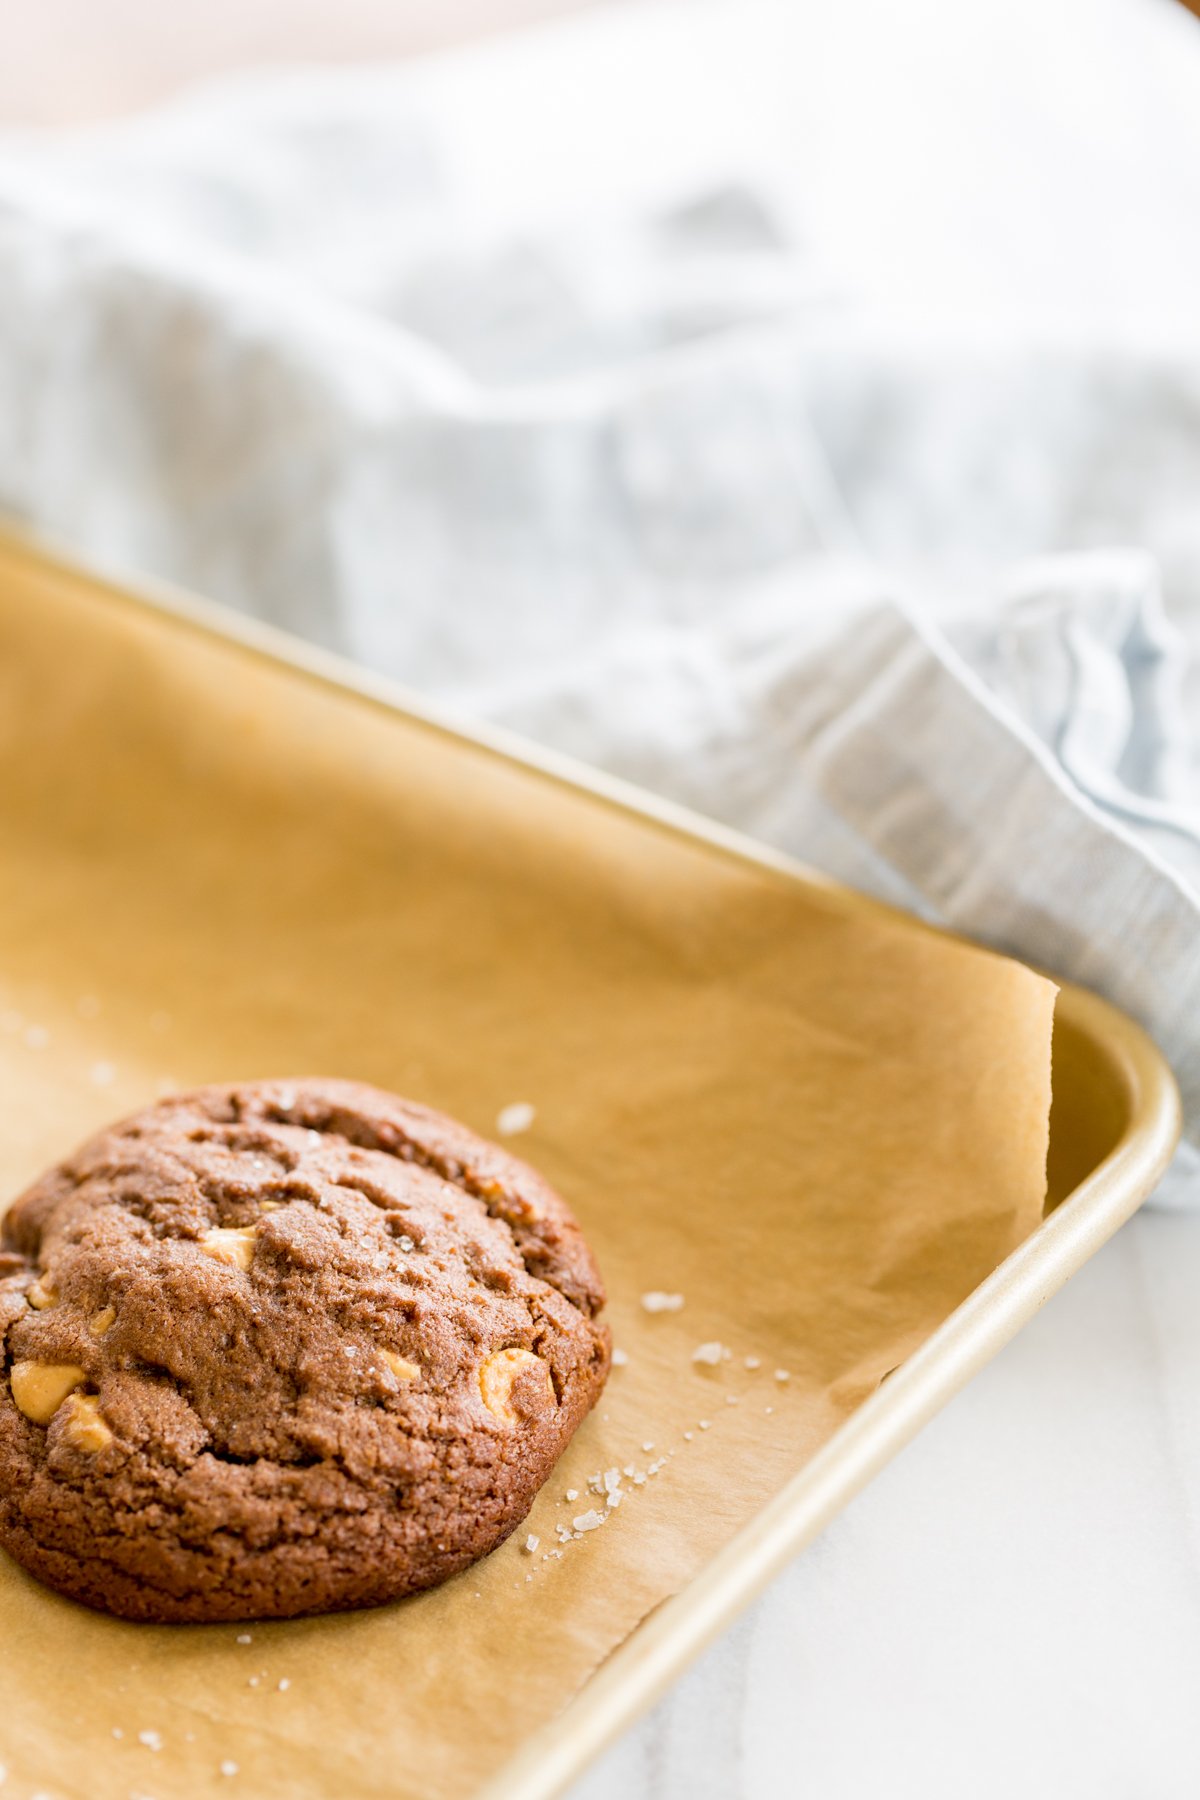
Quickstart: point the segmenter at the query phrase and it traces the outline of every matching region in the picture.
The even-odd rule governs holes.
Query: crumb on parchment
[[[651,1290],[641,1295],[641,1303],[644,1310],[652,1314],[680,1311],[684,1305],[684,1298],[682,1294]]]

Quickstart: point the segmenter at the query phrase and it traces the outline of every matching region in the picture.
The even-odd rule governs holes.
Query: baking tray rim
[[[537,1732],[478,1794],[478,1800],[554,1800],[632,1720],[651,1707],[679,1674],[990,1359],[1140,1206],[1171,1160],[1182,1126],[1179,1092],[1166,1060],[1139,1025],[1109,1002],[1069,982],[1061,982],[1056,1015],[1101,1051],[1124,1092],[1127,1119],[1119,1140],[1034,1232],[972,1293],[797,1474],[685,1586],[658,1606],[607,1658],[560,1714]],[[111,574],[86,567],[60,545],[12,520],[0,519],[0,567],[22,563],[33,576],[67,581],[112,601],[146,610],[507,762],[712,851],[825,893],[849,913],[862,910],[918,930],[955,935],[855,890],[737,831],[499,727],[478,723],[278,627],[155,579]]]

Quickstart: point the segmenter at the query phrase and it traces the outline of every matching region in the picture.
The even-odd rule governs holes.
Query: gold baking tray
[[[682,907],[698,944],[713,942],[722,904],[760,933],[781,930],[791,907],[919,949],[931,930],[698,817],[496,732],[466,730],[392,686],[256,622],[158,588],[135,592],[87,573],[15,532],[0,537],[0,681],[26,724],[5,751],[18,785],[2,802],[18,850],[3,875],[0,1007],[12,1039],[0,1172],[7,1197],[84,1130],[176,1083],[304,1069],[362,1075],[440,1102],[486,1130],[502,1103],[555,1093],[563,1127],[529,1134],[528,1153],[574,1201],[604,1254],[604,1225],[587,1169],[572,1162],[573,1130],[589,1105],[589,1028],[564,981],[573,947],[554,922],[584,889],[602,895],[623,938],[614,980],[658,967]],[[406,1621],[463,1619],[461,1586],[376,1615],[255,1628],[262,1655],[290,1675],[296,1710],[230,1688],[239,1652],[227,1634],[123,1626],[78,1611],[10,1571],[2,1597],[7,1662],[28,1664],[28,1705],[0,1725],[0,1758],[18,1772],[44,1752],[46,1792],[97,1797],[150,1787],[162,1797],[235,1791],[217,1774],[222,1732],[237,1743],[245,1790],[260,1796],[336,1791],[323,1759],[336,1732],[343,1793],[485,1795],[491,1800],[538,1800],[560,1792],[1129,1217],[1165,1170],[1180,1132],[1178,1092],[1163,1058],[1135,1023],[1095,996],[1066,985],[1055,1011],[1048,1203],[1045,1219],[872,1390],[833,1433],[788,1414],[782,1389],[774,1437],[761,1436],[754,1499],[704,1523],[709,1549],[610,1641],[598,1634],[592,1666],[517,1742],[477,1712],[455,1742],[424,1744],[421,1783],[372,1757],[379,1712],[354,1712],[353,1679],[330,1701],[321,1671],[359,1670],[365,1692],[391,1657],[403,1678]],[[397,793],[431,844],[444,818],[439,867],[468,869],[472,908],[438,935],[405,939],[394,912],[427,875],[420,852],[404,862],[395,831]],[[714,1030],[686,992],[685,969],[663,981],[659,998],[674,1035],[646,1044],[654,1021],[613,1015],[602,1050],[607,1069],[660,1067],[688,1031]],[[504,1642],[464,1637],[464,1657],[536,1656],[538,1614],[524,1626],[513,1611],[526,1568],[512,1543],[462,1581],[507,1609]],[[390,995],[445,996],[446,1020],[380,1026]],[[672,1495],[662,1478],[638,1518],[670,1565]],[[607,1401],[562,1465],[568,1473],[609,1452]],[[664,1078],[663,1102],[698,1124],[720,1099]],[[765,1010],[767,987],[745,941],[724,972]],[[475,930],[513,957],[495,970],[496,997],[479,996]],[[539,884],[545,967],[528,919],[514,900],[524,879]],[[748,1105],[760,1123],[787,1095],[766,1066]],[[654,1348],[626,1391],[653,1412]],[[646,1325],[626,1295],[613,1294],[618,1339]],[[754,1444],[747,1404],[728,1413],[726,1443]],[[640,1111],[606,1089],[603,1101],[636,1139]],[[291,822],[275,868],[259,854],[282,817]],[[168,1743],[149,1765],[137,1732],[161,1724]],[[297,945],[311,955],[318,1008],[306,1005]],[[230,863],[225,819],[234,811],[246,859]],[[329,967],[346,969],[347,1006],[330,1003]],[[563,1576],[559,1592],[589,1605],[586,1575]],[[643,871],[652,859],[666,898],[647,904]],[[354,902],[351,930],[337,899],[339,861]],[[458,1029],[464,1019],[488,1032],[484,1052]],[[35,1716],[42,1685],[55,1730]],[[290,1756],[314,1771],[301,1789]],[[573,1620],[575,1658],[588,1623]]]

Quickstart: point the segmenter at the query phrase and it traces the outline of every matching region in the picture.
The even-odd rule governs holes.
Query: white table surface
[[[1145,1212],[1128,1225],[702,1658],[667,1697],[574,1787],[573,1800],[754,1800],[810,1795],[816,1800],[951,1800],[1191,1800],[1200,1790],[1200,1312],[1200,1219]]]

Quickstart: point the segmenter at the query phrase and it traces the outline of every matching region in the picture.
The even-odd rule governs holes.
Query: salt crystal
[[[289,1678],[282,1678],[278,1684],[278,1691],[282,1693],[288,1691],[291,1684]]]
[[[717,1366],[723,1359],[723,1347],[719,1341],[711,1341],[702,1344],[693,1351],[692,1358],[693,1362],[709,1366]]]
[[[642,1444],[641,1448],[644,1453],[648,1453],[652,1452],[655,1446],[653,1441],[647,1441]]]
[[[631,1463],[623,1466],[623,1474],[628,1478],[632,1478],[635,1473],[635,1466]]]
[[[504,1107],[497,1116],[496,1128],[503,1135],[510,1135],[519,1133],[529,1129],[535,1118],[535,1108],[527,1102],[514,1102]]]
[[[412,1252],[416,1247],[415,1242],[409,1235],[403,1234],[398,1239],[399,1246],[401,1250],[407,1253]]]
[[[261,1677],[256,1675],[249,1678],[248,1684],[252,1687],[258,1687]]]
[[[250,1633],[242,1633],[237,1636],[236,1641],[239,1645],[250,1645],[253,1641]]]
[[[138,1742],[153,1752],[160,1752],[163,1746],[163,1740],[161,1734],[152,1730],[144,1730],[138,1733]]]
[[[693,1440],[694,1434],[692,1431],[685,1431],[683,1434],[684,1439],[689,1442]]]
[[[761,1365],[761,1359],[756,1356],[749,1355],[744,1358],[744,1365],[747,1370],[757,1370]]]
[[[726,1404],[731,1406],[739,1404],[739,1396],[732,1394],[727,1394],[725,1397]]]
[[[605,1471],[602,1478],[604,1490],[611,1493],[615,1489],[619,1488],[621,1476],[620,1471],[617,1466]]]
[[[708,1430],[712,1422],[706,1419],[702,1419],[697,1422],[700,1430]]]
[[[95,1086],[107,1086],[112,1084],[116,1076],[116,1070],[110,1062],[100,1061],[92,1065],[89,1071],[89,1079]]]
[[[639,1487],[645,1484],[646,1476],[640,1472],[633,1477],[634,1485]]]
[[[567,1501],[575,1501],[578,1497],[578,1490],[574,1488],[566,1490],[565,1497]]]
[[[530,1533],[527,1537],[523,1546],[526,1553],[532,1555],[537,1549],[540,1543],[540,1539],[538,1535]]]
[[[229,1778],[235,1777],[239,1771],[239,1765],[235,1762],[231,1760],[221,1762],[219,1770],[222,1777]]]
[[[623,1491],[616,1489],[610,1491],[607,1496],[607,1504],[610,1509],[616,1509],[621,1503],[624,1497]]]
[[[650,1290],[642,1295],[641,1304],[648,1313],[656,1313],[678,1311],[682,1309],[684,1302],[683,1295]]]
[[[782,1383],[790,1380],[790,1372],[784,1369],[777,1368],[774,1372],[774,1376],[775,1380]]]
[[[764,1414],[769,1416],[773,1414],[774,1410],[773,1406],[768,1405],[764,1409]]]
[[[111,1736],[112,1735],[114,1739],[121,1740],[124,1735],[123,1729],[119,1727],[113,1727]]]
[[[604,1522],[603,1515],[599,1512],[593,1509],[580,1515],[573,1520],[574,1529],[580,1534],[597,1529]]]
[[[627,1352],[620,1348],[614,1348],[611,1357],[613,1367],[623,1367],[628,1365],[629,1359]]]

